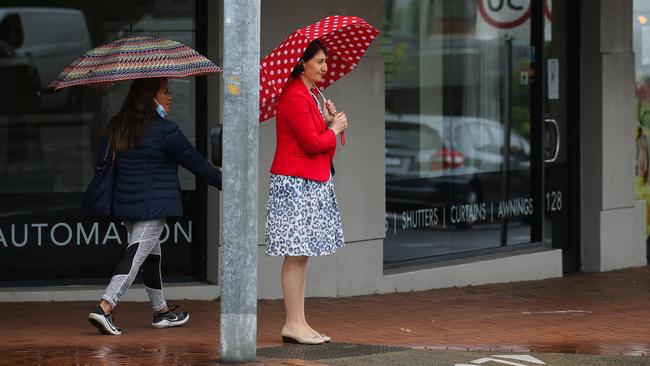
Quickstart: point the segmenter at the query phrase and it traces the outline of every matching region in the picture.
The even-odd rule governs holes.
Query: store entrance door
[[[579,221],[579,108],[580,104],[579,81],[579,10],[579,0],[562,0],[558,1],[546,0],[544,6],[544,28],[543,72],[544,90],[543,96],[544,184],[543,201],[544,205],[543,236],[545,242],[554,248],[563,249],[563,269],[565,273],[576,272],[580,270]]]

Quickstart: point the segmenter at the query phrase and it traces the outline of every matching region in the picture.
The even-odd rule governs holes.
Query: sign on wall
[[[122,257],[129,242],[128,232],[120,220],[101,219],[87,215],[78,205],[68,205],[41,207],[23,205],[23,211],[0,216],[0,283],[14,283],[35,282],[39,285],[53,283],[102,283],[109,278]],[[163,274],[167,276],[192,276],[201,271],[196,267],[197,239],[195,195],[193,191],[185,191],[184,217],[180,219],[167,219],[161,238]],[[43,202],[54,202],[52,195],[42,194]],[[66,202],[74,202],[76,194],[67,194]]]
[[[532,11],[532,0],[477,0],[477,25],[476,30],[477,38],[482,39],[506,38],[521,39],[530,39],[530,19]],[[545,22],[545,39],[550,42],[551,38],[552,0],[545,0],[544,6]]]

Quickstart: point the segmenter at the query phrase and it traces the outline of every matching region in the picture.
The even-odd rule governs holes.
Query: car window
[[[520,135],[516,132],[513,131],[511,137],[511,149],[510,153],[512,158],[516,158],[520,160],[529,160],[529,150],[527,141]]]
[[[67,42],[82,40],[85,34],[84,25],[84,20],[75,14],[55,13],[25,13],[23,25],[24,24],[26,39],[26,46],[53,45],[61,44]]]
[[[499,124],[491,124],[488,126],[486,126],[491,138],[490,145],[489,149],[494,149],[490,151],[501,154],[502,152],[501,150],[504,145],[504,136],[505,130],[503,125]]]
[[[12,48],[9,44],[4,41],[0,41],[0,58],[8,58],[16,56]]]
[[[22,45],[24,37],[23,34],[23,29],[21,23],[21,17],[17,14],[7,14],[0,22],[0,41],[4,42],[13,48],[20,48]]]
[[[461,150],[470,146],[471,146],[469,132],[465,127],[466,126],[457,126],[452,129],[452,148]]]
[[[415,149],[437,149],[441,147],[442,141],[440,134],[438,131],[424,124],[412,123],[401,123],[387,122],[386,127],[386,145],[392,147]]]
[[[470,150],[474,150],[478,152],[482,152],[499,153],[500,149],[501,139],[498,135],[498,127],[495,132],[493,128],[489,127],[480,122],[472,122],[470,123],[466,123],[457,128],[454,138],[458,140],[465,149]]]

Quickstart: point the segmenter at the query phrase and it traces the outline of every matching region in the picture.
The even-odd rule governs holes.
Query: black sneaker
[[[179,312],[173,311],[179,306],[175,306],[167,312],[163,313],[155,314],[152,322],[152,326],[156,328],[165,328],[179,326],[186,323],[189,319],[189,314],[186,312]]]
[[[102,334],[111,335],[121,335],[122,333],[121,329],[116,327],[114,324],[112,314],[105,314],[102,308],[98,304],[93,312],[89,313],[88,318],[89,322],[95,326]]]

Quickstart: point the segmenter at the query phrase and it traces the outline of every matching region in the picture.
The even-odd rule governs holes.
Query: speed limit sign
[[[507,36],[519,39],[530,38],[530,20],[532,9],[532,0],[476,0],[477,8],[477,38],[484,39]],[[545,32],[550,31],[552,16],[551,0],[544,0]]]
[[[503,29],[513,28],[521,25],[530,17],[531,11],[531,0],[477,0],[478,11],[483,19],[490,25],[496,28]]]

